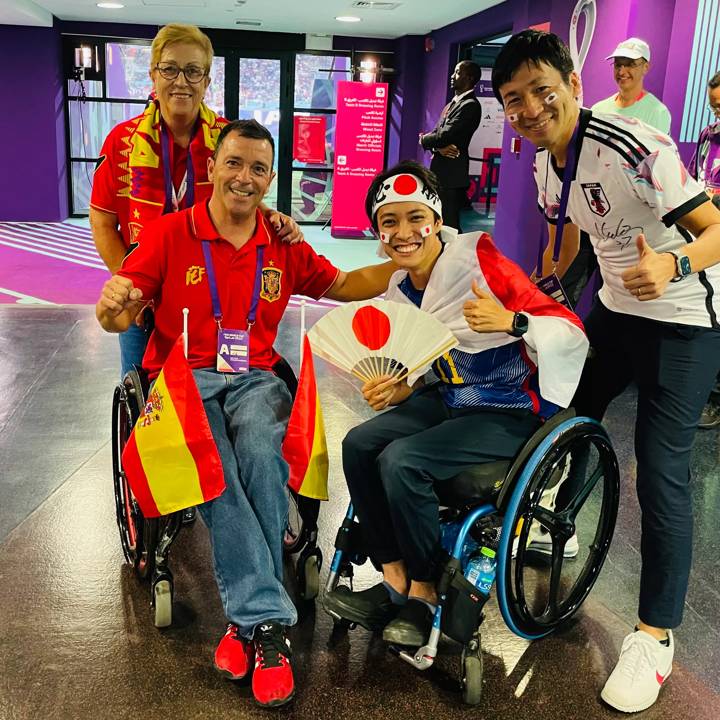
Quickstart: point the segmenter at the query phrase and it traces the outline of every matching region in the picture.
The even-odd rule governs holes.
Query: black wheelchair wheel
[[[291,555],[301,552],[308,543],[314,544],[316,540],[317,526],[320,504],[319,500],[298,495],[294,490],[287,489],[289,505],[288,520],[283,540],[284,554]]]
[[[133,371],[126,375],[122,383],[116,386],[113,397],[112,416],[112,454],[113,476],[116,516],[122,549],[126,560],[141,578],[147,577],[150,573],[153,555],[152,548],[157,533],[156,520],[144,518],[133,496],[122,468],[122,453],[144,404],[144,394],[141,381],[137,372]]]
[[[479,633],[478,632],[468,644],[463,647],[461,658],[461,666],[462,680],[461,679],[463,703],[470,705],[478,705],[482,699],[483,667],[483,662],[480,637]]]
[[[544,636],[568,620],[579,608],[593,587],[607,555],[615,525],[619,499],[619,471],[616,457],[604,428],[590,418],[574,418],[563,423],[537,448],[525,465],[506,509],[498,555],[497,591],[500,608],[509,627],[520,636],[532,639]]]

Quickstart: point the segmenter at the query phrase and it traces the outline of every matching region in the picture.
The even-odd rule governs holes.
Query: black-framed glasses
[[[177,78],[181,71],[188,83],[195,84],[199,83],[209,73],[203,68],[196,65],[189,65],[182,68],[175,64],[171,63],[165,64],[157,64],[156,69],[163,78],[167,80],[173,80]]]

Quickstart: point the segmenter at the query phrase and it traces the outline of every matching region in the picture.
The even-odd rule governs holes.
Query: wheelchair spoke
[[[574,520],[577,515],[597,483],[599,479],[603,474],[603,467],[599,462],[592,474],[585,484],[569,503],[564,511],[567,515],[569,519]]]
[[[541,617],[544,621],[553,623],[558,617],[558,597],[560,589],[560,583],[564,558],[565,540],[560,538],[553,538],[550,576],[550,580],[547,603]]]

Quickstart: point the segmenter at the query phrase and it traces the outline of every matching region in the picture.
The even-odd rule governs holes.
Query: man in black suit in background
[[[469,182],[469,144],[481,120],[481,107],[473,91],[482,74],[480,68],[475,62],[465,60],[458,63],[450,79],[450,84],[455,94],[449,104],[444,108],[434,129],[428,133],[420,133],[419,142],[423,148],[433,152],[430,168],[436,175],[440,184],[440,194],[444,224],[455,228],[461,233],[459,213],[465,202],[465,197]]]

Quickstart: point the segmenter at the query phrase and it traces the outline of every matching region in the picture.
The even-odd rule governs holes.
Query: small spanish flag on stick
[[[303,356],[297,391],[283,445],[283,454],[290,467],[288,486],[300,495],[320,500],[328,500],[328,453],[322,414],[314,371],[313,359],[309,341],[306,335],[303,342]]]
[[[226,489],[221,460],[217,450],[199,392],[184,353],[184,339],[181,334],[171,351],[148,397],[144,408],[122,453],[122,465],[132,492],[145,517],[158,517],[217,498]]]

